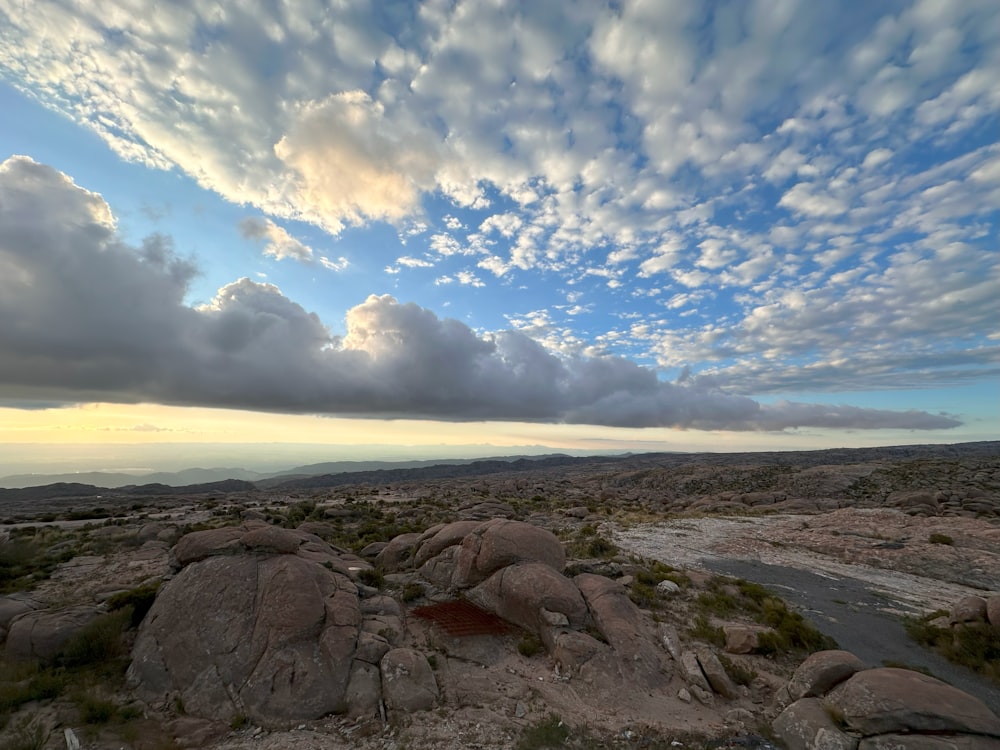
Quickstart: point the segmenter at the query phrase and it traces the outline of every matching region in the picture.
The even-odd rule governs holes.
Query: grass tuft
[[[544,748],[562,748],[569,737],[569,729],[557,715],[551,713],[547,718],[524,729],[516,747],[517,750],[540,750]]]

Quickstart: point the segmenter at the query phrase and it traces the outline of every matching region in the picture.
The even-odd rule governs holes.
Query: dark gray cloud
[[[584,423],[614,426],[667,426],[700,429],[777,430],[798,427],[941,429],[960,424],[950,416],[782,402],[768,406],[724,391],[705,378],[665,384],[651,370],[619,357],[559,357],[523,333],[508,330],[481,336],[462,323],[388,296],[372,296],[347,312],[345,336],[333,336],[320,319],[283,295],[277,287],[243,278],[224,286],[210,303],[192,309],[183,300],[195,266],[177,255],[167,237],[151,236],[138,248],[123,243],[114,230],[113,216],[102,198],[79,187],[57,170],[16,156],[0,165],[0,396],[12,403],[90,400],[154,402],[277,411],[462,420],[492,419]]]

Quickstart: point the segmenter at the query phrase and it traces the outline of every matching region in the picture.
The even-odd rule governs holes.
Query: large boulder
[[[101,612],[96,607],[85,605],[54,610],[39,610],[29,611],[12,619],[9,624],[5,650],[7,658],[17,660],[39,660],[46,661],[55,658],[69,641],[100,616]]]
[[[423,653],[407,648],[398,648],[387,652],[381,661],[380,668],[383,694],[386,706],[389,710],[416,711],[430,709],[436,702],[440,694],[432,669]]]
[[[775,720],[772,725],[775,733],[784,743],[788,750],[854,750],[857,746],[857,739],[846,734],[834,721],[820,699],[816,698],[804,698],[796,701],[786,708]]]
[[[128,675],[139,694],[151,700],[170,694],[179,696],[190,714],[225,720],[241,713],[261,725],[279,725],[299,720],[314,719],[345,707],[345,696],[361,622],[356,585],[347,577],[314,561],[291,554],[210,554],[202,558],[204,536],[198,558],[162,587],[138,634]],[[228,551],[244,548],[241,535],[234,544],[218,534],[215,538]]]
[[[468,534],[481,525],[481,521],[465,520],[437,526],[430,529],[422,535],[417,545],[414,556],[414,565],[418,568],[432,558],[438,555],[447,548],[461,543]]]
[[[580,573],[573,579],[582,594],[597,628],[618,657],[622,672],[642,684],[650,686],[659,686],[669,680],[671,672],[667,656],[660,647],[646,620],[638,608],[630,599],[624,587],[616,581],[596,574]]]
[[[838,684],[865,668],[864,663],[852,653],[841,650],[827,650],[813,653],[802,662],[794,673],[787,687],[791,700],[799,700],[800,698],[822,696]]]
[[[455,560],[453,584],[459,587],[469,587],[483,581],[499,569],[516,563],[531,562],[542,563],[559,572],[565,568],[565,552],[560,541],[552,532],[527,523],[505,519],[494,519],[479,525],[464,537]]]
[[[1000,719],[979,699],[939,680],[917,672],[894,668],[879,668],[858,672],[828,693],[824,701],[837,715],[842,717],[847,727],[865,736],[889,733],[962,733],[986,735],[1000,740]]]
[[[375,565],[386,572],[394,572],[411,566],[414,549],[421,536],[419,533],[406,533],[395,536],[375,557]]]
[[[17,617],[32,611],[37,607],[34,604],[26,600],[5,596],[0,596],[0,643],[2,643],[6,637],[8,629],[12,621]]]
[[[244,534],[248,531],[247,524],[240,526],[206,530],[189,533],[182,537],[174,547],[174,556],[179,565],[183,566],[216,555],[231,551],[235,552],[241,549],[241,540]]]
[[[987,599],[987,618],[989,623],[996,628],[1000,628],[1000,594],[992,594]]]
[[[585,624],[587,616],[587,606],[579,590],[572,581],[548,566],[540,563],[524,563],[506,566],[467,593],[468,598],[479,606],[492,611],[506,620],[537,634],[550,641],[552,629],[565,626],[579,628]]]

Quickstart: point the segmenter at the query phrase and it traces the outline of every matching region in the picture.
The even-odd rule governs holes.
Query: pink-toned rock
[[[722,626],[725,639],[724,651],[733,654],[750,654],[759,646],[759,634],[765,629],[758,626],[730,623]]]
[[[990,624],[1000,629],[1000,594],[992,594],[987,599],[987,618]]]
[[[567,578],[546,565],[539,563],[523,563],[504,567],[467,593],[468,598],[478,605],[523,628],[548,638],[553,624],[546,613],[557,613],[565,618],[565,625],[580,628],[585,623],[588,611],[587,606],[578,588]]]
[[[420,652],[407,648],[398,648],[387,652],[380,662],[380,669],[383,695],[387,709],[409,712],[431,709],[439,697],[439,690],[432,670],[425,656]]]
[[[583,573],[575,576],[573,580],[582,594],[596,626],[618,657],[623,671],[632,679],[649,686],[660,686],[669,680],[671,672],[668,659],[659,646],[645,618],[629,597],[624,587],[614,580],[599,575]]]
[[[807,697],[822,696],[834,687],[866,667],[864,663],[852,653],[841,650],[827,650],[814,653],[805,659],[795,671],[787,687],[792,701]]]
[[[738,696],[735,687],[717,656],[708,648],[700,648],[697,652],[697,658],[703,672],[713,691],[727,699],[732,699]]]
[[[374,560],[380,552],[388,546],[388,542],[378,541],[370,543],[360,550],[360,556],[364,558]]]
[[[566,631],[556,634],[549,652],[563,670],[570,673],[577,672],[582,666],[601,654],[610,651],[608,647],[587,633],[575,631]]]
[[[843,732],[834,722],[818,698],[805,698],[796,701],[783,710],[772,724],[773,729],[778,737],[784,742],[788,750],[856,750],[857,740]]]
[[[240,540],[243,545],[251,549],[272,551],[282,554],[294,554],[304,541],[302,532],[296,532],[276,526],[266,526],[261,528],[254,529],[243,534]],[[317,537],[314,541],[322,542]]]
[[[455,577],[452,582],[457,586],[462,587],[474,585],[482,581],[501,568],[519,562],[540,562],[560,572],[565,568],[565,552],[561,543],[552,532],[527,523],[505,519],[494,519],[481,524],[464,537],[456,558]]]
[[[50,660],[57,656],[67,643],[100,615],[100,611],[93,606],[77,606],[55,610],[35,610],[19,615],[10,622],[5,647],[7,657],[14,660]]]
[[[381,680],[378,666],[356,660],[352,667],[345,696],[345,707],[348,715],[354,717],[364,716],[371,717],[377,715],[381,698]]]
[[[242,546],[240,540],[247,529],[238,526],[192,532],[180,538],[174,548],[174,555],[178,563],[182,566],[205,559],[211,556],[226,552],[239,550]]]
[[[189,565],[162,587],[137,636],[128,675],[129,681],[146,700],[161,700],[169,694],[180,696],[189,714],[225,721],[242,712],[258,725],[280,725],[290,721],[314,719],[342,708],[361,621],[356,587],[347,577],[330,571],[320,564],[289,554],[266,557],[244,554],[209,557]]]
[[[841,716],[849,728],[866,736],[889,733],[962,733],[979,734],[1000,739],[1000,720],[978,698],[931,677],[909,670],[893,668],[877,668],[858,672],[826,695],[824,703]]]
[[[987,600],[978,596],[966,596],[955,603],[950,611],[949,620],[952,624],[959,624],[971,622],[981,622],[987,620]]]
[[[462,543],[465,537],[475,529],[480,526],[482,522],[473,520],[466,520],[433,527],[424,534],[417,546],[414,557],[414,566],[419,567],[433,557],[439,554],[448,547]],[[428,532],[433,530],[435,532],[428,536]]]
[[[421,535],[417,533],[404,533],[393,538],[384,549],[379,552],[375,559],[375,566],[386,572],[395,572],[412,566],[412,557],[414,549]]]

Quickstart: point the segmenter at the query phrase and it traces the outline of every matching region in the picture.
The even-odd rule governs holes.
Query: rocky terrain
[[[150,492],[62,486],[0,492],[0,642],[4,643],[0,687],[0,747],[63,747],[364,748],[703,747],[988,748],[1000,742],[1000,443],[778,454],[707,454],[529,461],[302,478],[269,489],[242,482]]]

